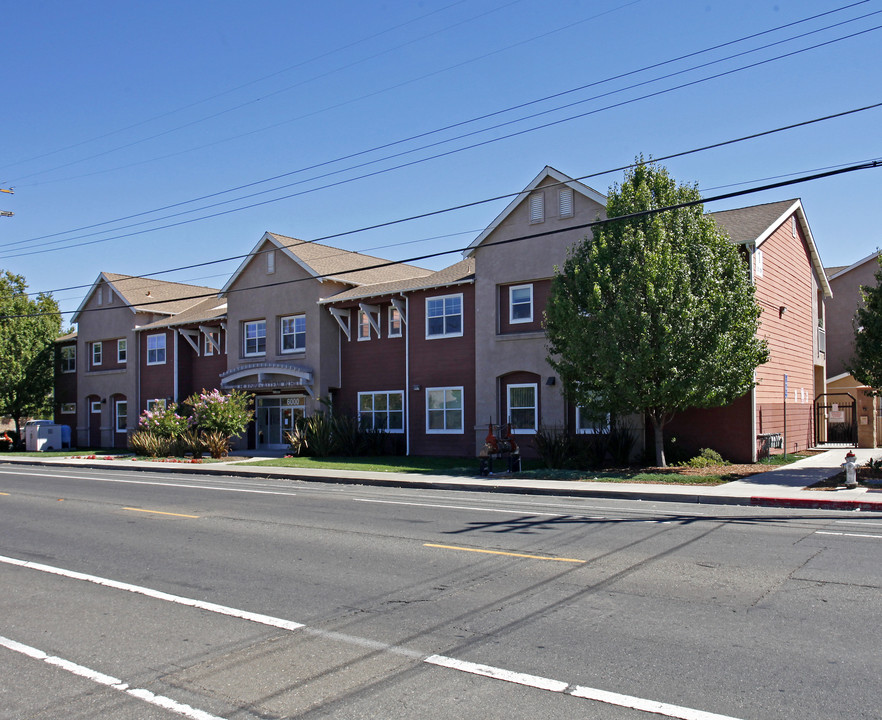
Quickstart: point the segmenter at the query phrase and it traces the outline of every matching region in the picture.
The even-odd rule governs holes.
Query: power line
[[[11,247],[91,229],[168,210],[273,181],[372,153],[496,116],[502,114],[557,98],[676,62],[790,27],[862,4],[869,0],[862,0],[856,3],[733,40],[624,73],[500,110],[405,138],[278,175],[158,208],[82,227],[9,243],[6,247]],[[43,247],[95,236],[104,232],[113,232],[156,222],[278,191],[290,187],[321,179],[413,153],[499,128],[614,94],[635,88],[738,57],[833,28],[843,24],[857,21],[881,12],[872,13],[828,26],[710,62],[701,64],[679,71],[561,106],[453,137],[387,156],[295,182],[212,204],[119,227],[112,230],[96,232],[40,244],[36,247]],[[550,125],[541,126],[451,151],[458,152],[512,137],[519,134],[545,128]],[[380,171],[385,172],[434,159],[451,153],[444,153]],[[583,117],[584,114],[562,119],[551,125]],[[654,96],[648,95],[628,100],[625,104]],[[688,85],[675,86],[660,92],[670,92]],[[617,104],[592,111],[597,112],[621,106]],[[290,195],[272,200],[272,202],[290,198],[296,195]],[[364,175],[344,181],[348,182],[370,176]],[[311,192],[333,186],[326,185],[306,192]],[[814,46],[803,50],[813,49],[820,46]],[[128,235],[104,239],[109,240]],[[788,55],[768,60],[775,60]],[[720,76],[713,76],[709,80]]]
[[[874,159],[845,167],[747,189],[736,191],[662,207],[555,229],[482,244],[482,247],[493,247],[546,237],[576,230],[588,229],[612,223],[627,221],[683,208],[711,203],[817,180],[857,171],[882,167],[882,160]],[[429,253],[399,261],[385,261],[369,266],[360,267],[328,274],[289,279],[242,288],[231,289],[225,294],[284,286],[308,280],[320,280],[326,277],[339,277],[343,275],[424,260],[467,251],[471,247]],[[37,313],[0,316],[0,320],[60,314],[72,314],[77,311],[61,311],[57,313]],[[176,302],[192,300],[196,301],[218,296],[216,293],[203,293],[181,298],[174,298]],[[138,307],[147,307],[167,303],[167,300],[138,303]],[[117,309],[106,307],[80,310],[80,312],[100,312]]]

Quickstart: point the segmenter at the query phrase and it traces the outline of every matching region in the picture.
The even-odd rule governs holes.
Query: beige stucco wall
[[[507,419],[498,417],[506,399],[498,397],[498,378],[512,372],[530,372],[539,376],[539,420],[540,424],[564,426],[566,419],[566,408],[559,379],[551,386],[546,384],[549,377],[555,376],[547,362],[546,338],[543,331],[503,335],[499,333],[499,313],[508,309],[499,307],[498,285],[532,282],[553,277],[556,266],[563,265],[568,247],[586,236],[587,230],[572,230],[549,236],[492,247],[493,242],[587,223],[605,215],[605,207],[579,193],[574,193],[574,216],[562,218],[558,216],[558,185],[549,177],[536,188],[545,194],[545,220],[540,223],[529,223],[529,196],[523,199],[475,251],[476,269],[476,344],[476,415],[474,419],[476,448],[482,447],[490,417],[495,424]],[[534,308],[534,313],[541,312],[543,308]]]
[[[846,366],[852,356],[854,349],[854,333],[852,321],[861,302],[860,293],[860,285],[876,286],[874,274],[880,267],[874,255],[872,258],[843,274],[830,280],[833,297],[826,302],[827,364],[827,375],[832,378],[846,371]]]
[[[248,263],[230,287],[227,295],[228,369],[232,370],[242,365],[258,362],[273,362],[288,363],[310,370],[313,374],[313,397],[307,398],[305,413],[323,409],[318,398],[327,398],[329,389],[339,387],[339,327],[326,308],[316,304],[319,299],[333,295],[349,286],[331,281],[319,282],[281,249],[275,248],[275,271],[268,274],[265,255],[257,255]],[[304,353],[280,353],[280,318],[303,313],[306,317],[306,349]],[[266,356],[247,357],[244,353],[243,336],[243,324],[248,321],[266,319]],[[268,240],[257,249],[259,253],[276,247]]]

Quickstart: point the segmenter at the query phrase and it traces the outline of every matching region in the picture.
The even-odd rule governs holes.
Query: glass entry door
[[[285,434],[293,430],[295,418],[303,416],[305,407],[305,396],[274,396],[272,397],[257,397],[256,404],[257,449],[280,450],[285,450],[289,446],[285,439]]]

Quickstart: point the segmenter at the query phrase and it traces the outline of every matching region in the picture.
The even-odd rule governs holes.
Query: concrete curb
[[[680,486],[676,489],[665,485],[647,485],[646,491],[632,487],[625,489],[614,486],[601,488],[561,484],[567,481],[536,481],[513,479],[507,482],[492,478],[472,479],[432,476],[424,478],[418,475],[404,477],[400,474],[392,474],[388,477],[379,477],[375,474],[353,475],[349,476],[323,471],[319,474],[304,474],[292,469],[254,466],[242,469],[234,464],[202,465],[179,463],[130,464],[118,461],[45,461],[33,458],[0,459],[0,464],[87,469],[94,468],[114,468],[122,470],[149,472],[164,472],[192,475],[295,480],[304,482],[494,493],[506,493],[541,496],[559,496],[715,505],[731,505],[829,510],[882,512],[882,500],[838,499],[820,497],[778,496],[716,493],[712,491],[726,486],[708,488],[711,492],[696,491],[693,486]],[[793,491],[813,495],[824,495],[818,491]]]

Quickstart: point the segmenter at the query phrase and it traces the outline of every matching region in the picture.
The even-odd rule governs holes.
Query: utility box
[[[54,422],[47,420],[33,420],[27,422],[25,426],[25,447],[28,452],[39,452],[62,449],[62,426],[54,424]]]

